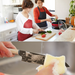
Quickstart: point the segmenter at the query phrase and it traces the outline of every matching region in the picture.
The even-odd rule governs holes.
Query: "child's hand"
[[[49,18],[50,19],[46,19],[46,21],[51,22],[53,21]]]
[[[12,52],[8,50],[8,48],[15,49],[17,48],[10,42],[0,42],[0,57],[11,57],[15,56],[11,53]]]

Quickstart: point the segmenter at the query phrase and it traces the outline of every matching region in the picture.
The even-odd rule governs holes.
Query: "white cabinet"
[[[4,6],[5,5],[21,5],[23,0],[2,0]]]
[[[10,29],[4,32],[3,35],[5,36],[4,40],[7,41],[17,41],[17,29],[15,28],[11,29]]]
[[[18,33],[17,27],[15,23],[11,24],[12,23],[8,24],[7,24],[0,26],[0,41],[17,41],[17,31]],[[12,28],[11,26],[12,24]],[[6,29],[6,27],[7,27],[7,28]],[[2,30],[1,31],[1,29],[2,29]]]
[[[4,40],[3,35],[4,34],[0,33],[0,41],[3,41]]]

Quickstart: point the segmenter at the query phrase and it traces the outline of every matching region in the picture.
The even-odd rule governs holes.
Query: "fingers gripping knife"
[[[35,53],[31,52],[24,51],[15,49],[9,49],[13,54],[20,55],[22,57],[22,61],[29,62],[30,63],[34,63],[44,65],[45,57],[45,55]],[[65,65],[66,67],[70,67],[69,66],[66,62]]]

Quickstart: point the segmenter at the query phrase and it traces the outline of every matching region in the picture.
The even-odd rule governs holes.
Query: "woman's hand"
[[[10,52],[12,51],[8,50],[8,48],[15,49],[17,48],[10,42],[0,42],[0,57],[13,57],[14,55]]]
[[[43,29],[39,28],[38,31],[45,31]]]
[[[54,66],[54,64],[50,64],[49,66],[39,71],[36,75],[54,75],[53,72],[53,70],[52,70]],[[61,75],[62,75],[62,74],[61,73]]]
[[[45,31],[44,30],[40,28],[38,29],[33,29],[33,33],[38,34],[40,30],[41,31]]]
[[[53,21],[49,18],[50,19],[46,19],[46,21],[51,22]]]
[[[5,74],[0,72],[0,75],[8,75],[10,74]]]
[[[33,29],[33,33],[35,34],[38,34],[39,30],[38,32],[38,29]]]
[[[58,19],[58,17],[59,16],[55,15],[55,18]]]

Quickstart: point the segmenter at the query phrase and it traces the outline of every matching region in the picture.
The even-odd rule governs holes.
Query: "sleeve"
[[[50,11],[45,7],[44,7],[46,11],[46,13],[50,16],[52,16],[52,12],[51,14]]]
[[[40,23],[41,21],[37,18],[39,18],[39,14],[36,8],[33,10],[33,11],[35,23]]]
[[[16,23],[18,28],[18,32],[19,31],[24,34],[33,34],[33,29],[31,28],[23,28],[23,24],[20,18],[16,18]]]
[[[35,29],[39,29],[40,28],[34,21],[33,19],[33,28]]]

